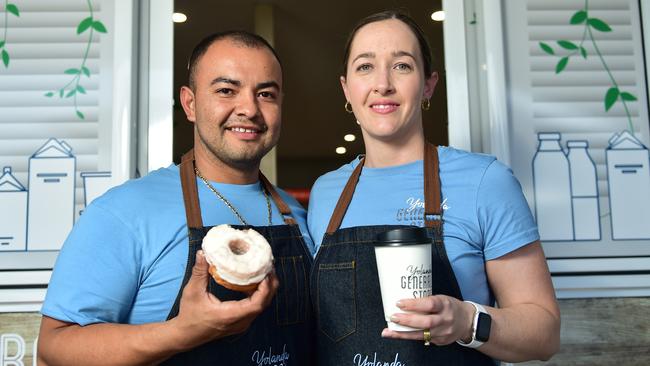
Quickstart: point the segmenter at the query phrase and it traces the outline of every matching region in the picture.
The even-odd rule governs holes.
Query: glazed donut
[[[260,283],[273,268],[273,256],[271,247],[265,238],[255,230],[251,229],[238,230],[224,224],[211,228],[203,239],[202,248],[206,259],[210,266],[209,271],[217,283],[231,290],[245,292],[254,291]]]

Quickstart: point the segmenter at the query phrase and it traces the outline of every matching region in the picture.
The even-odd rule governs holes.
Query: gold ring
[[[430,329],[426,329],[424,330],[423,331],[423,336],[424,344],[425,346],[429,346],[431,341],[431,336]]]

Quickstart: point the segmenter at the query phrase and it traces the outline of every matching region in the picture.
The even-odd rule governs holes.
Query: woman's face
[[[367,24],[359,29],[352,42],[347,67],[347,77],[341,77],[341,82],[346,98],[350,102],[355,115],[361,126],[365,139],[376,139],[384,141],[400,140],[414,133],[421,133],[422,118],[421,111],[421,102],[431,97],[437,81],[437,74],[430,75],[425,79],[422,55],[416,36],[405,23],[395,18]]]

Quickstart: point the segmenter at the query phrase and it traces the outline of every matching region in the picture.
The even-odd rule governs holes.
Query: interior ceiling
[[[256,4],[272,4],[274,19],[275,47],[282,60],[284,75],[283,131],[278,147],[278,160],[312,159],[338,159],[345,163],[364,150],[359,130],[353,116],[344,111],[345,100],[339,82],[343,49],[348,33],[356,22],[369,14],[388,9],[400,9],[411,15],[424,30],[431,44],[440,72],[443,63],[442,42],[442,23],[432,21],[429,14],[441,8],[441,0],[410,0],[398,1],[384,0],[360,1],[340,0],[318,1],[283,0],[253,1],[247,0],[231,1],[175,0],[175,11],[185,13],[188,18],[187,22],[174,25],[174,84],[175,88],[174,139],[175,160],[192,145],[191,125],[186,120],[177,98],[180,86],[186,83],[186,63],[192,49],[199,40],[210,33],[231,29],[254,30],[254,10]],[[447,125],[446,99],[443,76],[432,101],[432,109],[424,114],[425,131],[429,139],[436,143],[446,144]],[[349,152],[342,156],[337,156],[334,149],[338,146],[345,146]],[[353,133],[358,136],[355,142],[344,142],[343,135]]]

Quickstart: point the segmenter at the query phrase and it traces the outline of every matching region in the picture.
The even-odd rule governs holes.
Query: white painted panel
[[[612,164],[620,166],[625,162],[610,163],[621,154],[609,143],[612,137],[624,130],[632,130],[637,143],[647,147],[650,141],[648,105],[639,1],[633,0],[594,0],[587,2],[580,0],[504,0],[503,11],[509,105],[511,165],[520,182],[532,210],[538,215],[541,207],[549,208],[544,217],[559,217],[559,207],[569,207],[571,214],[559,222],[548,220],[549,225],[539,224],[546,255],[551,258],[600,257],[616,257],[650,255],[650,238],[639,223],[650,218],[650,209],[641,203],[647,198],[650,187],[621,187]],[[567,141],[586,140],[588,159],[575,160],[574,164],[590,163],[596,172],[597,202],[586,202],[571,191],[577,189],[571,181],[579,178],[574,175],[559,175],[560,162],[533,174],[534,158],[539,151],[541,133],[559,133],[560,159],[568,154]],[[588,4],[587,19],[600,19],[610,27],[611,31],[600,31],[586,23],[570,24],[571,18]],[[636,99],[623,102],[620,96],[608,111],[605,107],[605,94],[616,84],[621,92],[631,93]],[[639,165],[638,174],[644,174],[650,164],[646,150],[640,150],[631,165]],[[568,41],[575,45],[584,47],[587,57],[583,57],[580,50],[565,49],[557,41]],[[558,73],[555,68],[563,57],[569,57],[566,67]],[[627,270],[626,261],[614,261],[610,264],[622,271]],[[621,211],[621,205],[610,206],[610,201],[621,204],[621,194],[625,195],[625,209]],[[600,239],[592,227],[595,218],[599,219]],[[546,196],[536,196],[536,186],[545,188]],[[543,50],[541,42],[551,47],[553,54]],[[567,222],[573,232],[560,232]],[[609,197],[613,184],[618,197]],[[574,171],[594,171],[574,166]],[[598,216],[592,215],[594,206],[598,207]],[[561,199],[558,192],[570,192]],[[621,230],[629,233],[621,235]]]
[[[27,234],[27,244],[32,239],[38,241],[19,250],[0,250],[0,286],[12,287],[0,290],[0,311],[38,311],[46,289],[20,289],[20,286],[46,285],[62,241],[71,225],[70,218],[76,219],[83,208],[86,194],[81,172],[115,171],[113,185],[131,177],[131,158],[134,154],[131,136],[121,131],[131,131],[136,122],[132,115],[133,65],[134,15],[134,0],[91,0],[87,1],[65,0],[13,0],[20,11],[20,17],[5,12],[5,7],[0,5],[0,41],[5,42],[0,50],[10,56],[8,66],[0,60],[0,169],[0,183],[15,179],[26,188],[27,203],[15,192],[10,191],[2,202],[12,202],[31,207],[32,221],[28,210],[0,208],[0,220],[7,222],[17,213],[24,212],[23,229]],[[39,171],[30,171],[30,160],[51,138],[70,147],[72,165],[65,167],[66,176],[38,176],[65,172],[45,160],[31,160],[31,167],[38,165]],[[56,184],[66,181],[65,213],[50,215],[46,212],[63,193],[48,195],[46,191]],[[90,16],[106,28],[107,34],[95,29],[77,33],[80,22]],[[54,225],[46,236],[41,234],[48,228],[29,231],[29,221]],[[65,224],[56,224],[52,217],[66,217]],[[53,241],[51,234],[55,227],[61,231]],[[37,191],[36,181],[40,181],[45,190]],[[41,207],[42,214],[34,215],[35,207]],[[69,69],[82,70],[79,75],[71,73]],[[77,93],[65,96],[78,85]],[[59,89],[64,89],[64,98],[59,97]],[[8,184],[0,187],[0,194],[4,191]]]

